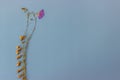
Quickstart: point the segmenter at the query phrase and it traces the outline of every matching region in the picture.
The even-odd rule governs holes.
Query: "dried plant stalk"
[[[27,14],[27,23],[26,28],[23,36],[22,34],[19,38],[21,42],[21,44],[16,47],[17,51],[16,49],[16,55],[17,53],[16,59],[18,60],[16,66],[18,66],[19,67],[17,71],[18,75],[18,79],[19,78],[22,80],[28,80],[27,77],[27,62],[26,64],[27,60],[27,51],[30,40],[31,39],[36,28],[37,20],[37,16],[39,19],[43,19],[42,18],[44,15],[44,10],[43,9],[37,13],[32,12],[28,12],[30,11],[26,8],[22,8],[22,11]],[[33,29],[31,33],[28,33],[28,30],[30,22],[28,21],[34,21],[34,25]],[[34,16],[32,17],[34,18],[30,18],[30,15]]]
[[[37,18],[36,19],[35,14],[33,14],[34,18],[35,21],[33,22],[35,22],[34,27],[31,33],[31,34],[28,35],[27,30],[28,32],[29,24],[29,20],[30,16],[29,18],[30,14],[31,13],[27,13],[27,24],[26,29],[24,33],[25,34],[19,37],[19,38],[21,42],[21,45],[17,46],[16,49],[17,47],[16,54],[17,54],[16,59],[19,60],[18,62],[16,65],[16,66],[20,66],[23,68],[18,68],[17,72],[18,74],[18,79],[19,78],[21,78],[23,80],[27,80],[27,67],[26,69],[27,65],[26,61],[27,59],[27,51],[29,43],[30,40],[35,30],[36,26]],[[22,72],[22,74],[19,74],[20,73]],[[22,59],[20,60],[18,59]]]

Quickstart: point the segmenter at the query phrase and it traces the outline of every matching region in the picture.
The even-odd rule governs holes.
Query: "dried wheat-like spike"
[[[21,58],[22,56],[23,55],[18,55],[16,58],[17,60]]]
[[[21,61],[18,61],[16,65],[17,66],[21,66]]]
[[[27,8],[21,8],[23,12],[25,12],[27,16],[26,15],[27,19],[27,22],[26,29],[24,33],[24,35],[19,36],[19,38],[21,42],[21,44],[16,47],[17,51],[16,49],[16,54],[17,54],[16,58],[18,61],[16,65],[16,66],[21,67],[17,70],[18,76],[18,78],[21,78],[21,80],[27,80],[27,67],[26,69],[27,65],[26,63],[27,57],[27,51],[29,43],[30,40],[36,28],[37,20],[37,16],[38,18],[38,19],[42,19],[44,15],[44,10],[43,9],[41,10],[37,13],[33,12],[29,12]],[[31,19],[34,21],[34,25],[32,31],[31,32],[27,31],[30,29],[28,29],[30,25]],[[32,16],[34,17],[31,17]]]

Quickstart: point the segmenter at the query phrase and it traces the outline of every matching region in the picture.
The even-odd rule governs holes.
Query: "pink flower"
[[[41,12],[38,13],[38,18],[41,19],[42,19],[45,14],[44,15],[44,10],[43,9],[39,11]]]

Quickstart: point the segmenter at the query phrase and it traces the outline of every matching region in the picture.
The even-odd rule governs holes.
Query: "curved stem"
[[[27,20],[26,29],[24,33],[26,36],[29,26],[29,19],[30,13],[28,11],[27,16]]]
[[[29,36],[28,35],[25,44],[23,44],[24,52],[23,52],[23,67],[24,67],[24,73],[25,73],[25,76],[26,77],[25,80],[27,80],[27,64],[26,64],[26,60],[27,60],[27,49],[28,49],[29,42],[36,28],[36,24],[37,24],[37,18],[34,16],[35,19],[34,26],[32,31],[31,34],[29,34]],[[29,27],[29,14],[27,18],[27,27],[26,27],[25,36],[26,35]],[[34,14],[33,14],[34,15]]]

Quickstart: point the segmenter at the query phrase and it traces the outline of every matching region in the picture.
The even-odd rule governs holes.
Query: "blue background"
[[[38,20],[37,29],[30,43],[28,54],[28,76],[29,80],[120,80],[120,0],[0,0],[0,80],[17,80],[16,71],[16,60],[15,47],[20,43],[19,39],[19,35],[21,35],[25,29],[25,18],[24,14],[21,10],[22,7],[26,7],[31,10],[38,11],[43,8],[45,11],[45,16],[42,20]]]

